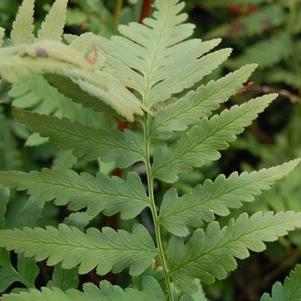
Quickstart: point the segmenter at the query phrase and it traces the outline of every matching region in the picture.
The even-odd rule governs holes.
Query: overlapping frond
[[[69,98],[74,102],[82,104],[84,107],[92,109],[95,111],[106,112],[110,111],[109,106],[107,107],[102,104],[96,96],[92,95],[87,92],[83,91],[77,84],[67,77],[47,74],[46,77],[47,81],[54,87],[62,94]]]
[[[59,119],[53,116],[41,115],[20,110],[15,110],[14,114],[16,118],[34,132],[38,133],[43,137],[49,137],[50,141],[62,149],[67,150],[73,150],[74,155],[80,159],[89,160],[94,160],[100,157],[105,161],[115,161],[119,167],[127,167],[139,161],[143,160],[143,156],[144,152],[143,148],[143,144],[140,140],[139,135],[129,130],[122,132],[112,129],[113,130],[98,129],[91,127],[82,125],[76,122],[72,122],[66,119]]]
[[[191,87],[216,68],[229,56],[231,50],[227,49],[220,50],[207,55],[204,55],[218,45],[221,40],[214,40],[206,42],[196,39],[186,41],[193,33],[194,25],[185,23],[187,15],[181,12],[185,4],[176,0],[159,0],[155,2],[156,10],[152,18],[148,18],[144,20],[144,24],[132,23],[120,26],[119,30],[122,36],[113,36],[110,41],[104,38],[99,38],[98,46],[105,54],[107,59],[106,64],[106,69],[120,79],[127,86],[135,90],[139,93],[143,103],[150,107],[159,102],[163,102],[173,95]],[[169,74],[173,74],[172,78]]]
[[[234,208],[238,208],[242,206],[242,202],[249,202],[253,201],[254,197],[265,190],[270,189],[271,185],[291,172],[300,162],[300,160],[294,160],[278,166],[249,173],[245,172],[240,175],[236,172],[233,173],[227,178],[223,175],[218,176],[214,182],[210,180],[206,180],[203,185],[197,186],[192,192],[179,197],[175,189],[169,190],[164,197],[160,210],[160,221],[165,228],[174,234],[180,236],[184,236],[189,234],[189,227],[200,227],[204,222],[209,222],[213,220],[215,215],[225,216],[230,213],[229,209]]]
[[[203,118],[199,124],[193,127],[180,139],[173,145],[169,147],[162,147],[155,153],[153,169],[153,176],[166,182],[175,182],[178,178],[178,174],[191,170],[192,167],[200,167],[209,162],[220,158],[219,150],[222,150],[228,147],[230,142],[234,141],[237,135],[243,132],[244,128],[251,124],[252,121],[276,98],[277,94],[271,94],[253,99],[243,105],[235,106],[228,110],[224,110],[220,115],[214,115],[211,119]]]
[[[79,174],[72,170],[56,170],[42,169],[41,172],[32,172],[28,173],[20,172],[0,172],[0,184],[12,188],[19,190],[27,190],[29,195],[40,201],[46,202],[54,200],[56,205],[67,205],[70,210],[75,211],[87,208],[87,213],[94,216],[102,212],[106,215],[112,215],[121,212],[121,217],[125,219],[129,219],[138,215],[144,208],[148,206],[148,199],[138,174],[130,173],[125,181],[118,177],[109,177],[100,173],[95,177],[87,173]]]
[[[73,44],[68,46],[60,42],[63,30],[67,0],[56,0],[39,33],[39,39],[33,42],[34,38],[31,29],[29,38],[29,29],[27,23],[32,25],[33,5],[35,1],[25,1],[21,7],[15,23],[15,29],[12,33],[12,37],[15,41],[15,46],[0,48],[0,76],[11,83],[16,83],[24,79],[34,73],[44,74],[48,73],[63,76],[72,80],[76,86],[98,101],[100,100],[106,105],[112,108],[120,115],[131,121],[134,121],[134,114],[143,115],[141,102],[115,77],[109,73],[100,69],[103,59],[95,48],[95,42],[86,46],[86,51],[90,46],[95,52],[96,60],[90,60],[88,51],[83,52],[82,49]],[[78,37],[78,44],[81,37]]]
[[[147,230],[142,225],[134,225],[132,233],[121,230],[116,231],[107,227],[103,228],[101,232],[95,228],[89,228],[85,233],[76,228],[61,224],[58,228],[48,227],[46,229],[38,228],[29,228],[9,230],[0,230],[0,246],[10,250],[14,250],[18,253],[23,253],[27,257],[34,257],[38,262],[47,259],[47,264],[51,266],[61,263],[63,268],[70,269],[79,266],[79,273],[84,274],[92,270],[96,267],[98,274],[104,275],[110,271],[117,273],[128,267],[130,275],[138,275],[145,271],[150,265],[157,252],[152,239]]]
[[[256,252],[260,252],[264,250],[265,246],[264,242],[272,242],[285,235],[290,231],[301,227],[301,213],[296,213],[288,211],[275,214],[271,212],[263,213],[259,212],[249,217],[246,213],[239,216],[236,220],[232,219],[228,225],[221,229],[217,222],[211,222],[205,231],[201,229],[196,230],[187,244],[184,244],[182,240],[178,239],[172,239],[169,246],[169,252],[168,257],[170,269],[170,275],[178,286],[185,288],[193,278],[197,278],[206,283],[212,283],[216,279],[220,280],[225,278],[229,272],[234,270],[237,266],[236,259],[244,259],[250,256],[249,250]]]

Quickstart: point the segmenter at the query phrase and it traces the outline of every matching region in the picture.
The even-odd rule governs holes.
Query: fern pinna
[[[124,179],[101,172],[94,175],[88,172],[80,173],[67,167],[28,172],[14,171],[0,171],[0,183],[5,187],[28,192],[31,202],[37,202],[43,206],[49,201],[58,206],[66,206],[83,221],[80,228],[67,222],[56,226],[11,229],[5,228],[4,209],[1,217],[0,246],[39,261],[47,260],[47,266],[55,266],[54,279],[43,289],[37,290],[31,282],[23,280],[23,284],[31,290],[3,295],[2,301],[67,300],[138,300],[170,301],[203,300],[201,285],[223,279],[237,267],[237,260],[249,257],[250,251],[259,252],[265,250],[265,242],[271,242],[301,226],[301,214],[292,212],[242,214],[222,227],[215,218],[229,215],[232,209],[240,208],[244,203],[253,201],[256,196],[284,177],[299,164],[299,160],[293,160],[282,165],[248,173],[233,173],[229,176],[220,175],[214,180],[207,179],[187,194],[180,195],[173,185],[182,173],[201,167],[220,158],[221,152],[278,96],[274,94],[262,96],[217,112],[220,105],[241,89],[257,66],[250,64],[215,81],[202,80],[229,57],[231,49],[212,50],[220,43],[219,39],[205,41],[190,38],[195,27],[185,22],[188,16],[183,12],[184,3],[177,0],[156,0],[152,18],[144,19],[143,24],[135,23],[119,27],[120,34],[109,39],[88,33],[79,36],[63,35],[67,0],[56,0],[38,34],[34,36],[33,16],[34,0],[24,0],[14,24],[10,39],[1,38],[4,45],[0,50],[0,72],[3,82],[9,82],[14,116],[18,121],[40,136],[83,162],[99,160],[113,163],[127,174]],[[110,272],[119,273],[126,268],[134,280],[126,290],[102,280],[98,287],[86,283],[82,290],[76,290],[78,283],[61,284],[55,278],[60,268],[85,274],[95,269],[98,275],[105,275]],[[90,221],[100,215],[111,216],[118,213],[123,220],[131,220],[132,230],[89,227]],[[155,196],[154,182],[165,182],[167,190],[161,203]],[[143,210],[151,215],[153,228],[139,223],[138,217]],[[1,260],[1,274],[12,270],[7,251],[3,250],[6,260]],[[131,122],[128,129],[118,130],[114,121],[117,116]],[[147,179],[146,186],[133,166],[139,162],[143,164]],[[266,294],[262,300],[270,300]]]

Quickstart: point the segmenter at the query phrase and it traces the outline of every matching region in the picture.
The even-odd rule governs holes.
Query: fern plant
[[[227,216],[231,209],[241,208],[244,202],[252,202],[256,196],[292,171],[300,163],[298,159],[271,168],[249,173],[221,175],[196,186],[191,193],[180,195],[173,186],[181,174],[219,159],[223,150],[276,98],[275,94],[265,95],[219,112],[219,105],[226,101],[240,89],[257,66],[248,65],[216,81],[206,81],[206,77],[229,57],[231,49],[211,51],[220,43],[219,39],[205,41],[190,39],[194,26],[185,22],[187,17],[182,11],[185,3],[175,0],[156,0],[153,17],[145,19],[143,24],[132,23],[118,27],[120,34],[109,39],[91,34],[67,37],[68,43],[62,42],[66,0],[57,0],[35,38],[33,34],[33,0],[24,0],[14,24],[10,43],[0,50],[0,73],[3,79],[12,85],[11,95],[18,95],[18,87],[37,74],[59,93],[75,103],[94,111],[133,121],[126,130],[120,131],[114,127],[94,127],[77,118],[71,119],[67,116],[57,116],[13,108],[13,115],[20,122],[58,147],[85,161],[101,160],[107,162],[113,162],[127,174],[124,179],[103,174],[80,173],[70,169],[44,169],[27,173],[18,171],[0,171],[0,185],[27,192],[33,201],[43,205],[50,201],[59,206],[67,206],[70,211],[83,213],[88,221],[100,215],[110,216],[119,213],[122,220],[131,220],[132,230],[88,227],[84,230],[64,223],[57,226],[0,229],[0,246],[38,261],[47,260],[47,265],[69,269],[77,269],[79,274],[85,274],[95,269],[97,274],[118,273],[126,269],[133,280],[126,290],[103,281],[98,287],[86,283],[83,290],[65,290],[69,287],[54,287],[55,280],[46,288],[3,295],[2,301],[26,300],[146,300],[167,301],[201,300],[201,284],[209,284],[224,278],[237,267],[237,260],[249,257],[250,251],[259,252],[265,250],[265,243],[274,241],[301,226],[301,213],[289,212],[258,212],[250,216],[246,212],[223,226],[215,219],[219,216]],[[161,182],[166,184],[167,190],[161,202],[156,196],[154,185]],[[146,175],[146,190],[141,178],[135,170],[135,163],[143,163]],[[152,217],[152,225],[142,225],[137,218],[143,210]],[[36,101],[36,96],[43,97],[43,91],[29,95],[23,101]]]

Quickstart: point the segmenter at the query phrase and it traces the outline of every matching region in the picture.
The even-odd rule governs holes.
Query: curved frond
[[[82,53],[71,47],[55,41],[44,40],[36,42],[31,45],[18,48],[8,47],[0,50],[0,75],[9,82],[13,83],[17,83],[25,79],[33,73],[46,74],[53,74],[63,76],[71,80],[87,94],[92,95],[94,101],[102,101],[105,105],[109,106],[122,116],[131,121],[134,121],[134,114],[143,115],[141,102],[116,78],[107,72],[101,70],[97,70],[96,66],[90,64],[86,58]],[[100,106],[96,104],[95,107]]]

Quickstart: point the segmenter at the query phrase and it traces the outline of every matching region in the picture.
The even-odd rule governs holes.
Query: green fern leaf
[[[13,24],[13,28],[11,34],[11,40],[13,45],[27,44],[31,43],[34,39],[34,33],[33,35],[34,27],[33,23],[34,21],[33,17],[34,13],[34,6],[35,0],[23,0],[23,2],[19,9],[17,16]]]
[[[115,161],[118,166],[122,168],[127,167],[143,159],[144,150],[139,136],[133,132],[128,130],[124,132],[113,130],[98,129],[82,125],[78,123],[63,119],[62,120],[52,116],[41,115],[20,110],[14,110],[14,115],[19,121],[27,126],[34,132],[38,133],[43,137],[49,137],[52,143],[65,150],[73,150],[74,155],[80,159],[89,160],[94,160],[100,157],[105,161]]]
[[[109,73],[102,70],[98,70],[99,62],[92,64],[87,60],[86,54],[73,45],[69,46],[54,40],[42,40],[29,45],[25,45],[21,47],[7,47],[0,50],[0,73],[3,78],[10,82],[14,83],[24,79],[33,72],[43,74],[48,73],[61,75],[71,79],[85,91],[103,101],[106,105],[110,106],[127,119],[133,121],[133,114],[138,114],[143,115],[142,105],[138,99],[116,78]]]
[[[301,227],[301,213],[296,213],[288,211],[275,214],[272,212],[263,213],[259,212],[249,217],[246,213],[240,215],[236,220],[232,219],[227,227],[220,229],[218,222],[211,222],[205,231],[201,229],[196,230],[188,243],[184,245],[181,239],[172,239],[169,246],[169,252],[168,256],[171,276],[177,285],[181,287],[186,287],[193,278],[197,278],[206,283],[212,283],[216,279],[220,280],[225,278],[228,272],[233,271],[237,266],[235,258],[240,259],[244,259],[250,256],[249,250],[256,252],[262,252],[266,247],[264,242],[272,242],[285,235],[290,231]]]
[[[227,178],[223,175],[218,176],[214,182],[210,180],[206,180],[204,184],[196,187],[192,192],[179,197],[175,189],[171,189],[165,195],[160,210],[160,221],[165,228],[172,233],[179,236],[185,236],[189,234],[188,226],[197,227],[201,227],[204,221],[209,222],[213,220],[215,214],[222,216],[226,216],[230,213],[229,208],[238,208],[242,206],[242,202],[250,202],[254,200],[254,196],[258,195],[264,190],[268,190],[278,180],[282,178],[292,171],[300,162],[300,160],[294,160],[279,166],[248,173],[245,172],[240,175],[236,172],[233,173]]]
[[[213,110],[217,109],[219,104],[228,100],[230,96],[231,96],[241,88],[243,84],[250,76],[256,67],[253,63],[252,65],[247,65],[233,73],[231,73],[224,77],[216,81],[211,81],[207,84],[201,86],[195,91],[188,93],[173,104],[168,105],[156,113],[155,118],[152,119],[150,133],[155,138],[164,139],[168,138],[173,131],[185,131],[190,126],[199,122],[201,117],[208,116]]]
[[[91,284],[84,284],[84,293],[76,290],[69,290],[65,292],[56,288],[51,289],[43,287],[41,291],[35,290],[31,290],[27,292],[16,293],[4,296],[1,301],[39,301],[43,300],[52,301],[102,301],[146,301],[150,300],[155,301],[164,301],[166,300],[162,291],[157,281],[150,277],[143,277],[143,288],[141,291],[133,288],[129,288],[125,290],[117,286],[114,286],[106,281],[102,281],[99,288]]]
[[[297,301],[301,300],[301,266],[299,265],[294,269],[296,270],[291,271],[289,275],[285,280],[283,285],[279,282],[275,283],[273,286],[272,290],[272,294],[270,297],[270,295],[266,293],[261,297],[260,301]]]
[[[47,264],[51,266],[55,265],[61,262],[64,269],[70,269],[79,265],[79,273],[84,274],[92,270],[96,267],[98,275],[104,275],[111,271],[118,273],[129,266],[130,275],[138,275],[144,272],[150,265],[157,252],[151,237],[146,229],[140,225],[134,225],[132,234],[123,230],[116,231],[107,227],[103,228],[101,232],[95,228],[89,228],[86,233],[82,232],[76,228],[61,224],[58,228],[48,227],[46,229],[38,228],[31,229],[27,227],[23,229],[5,230],[0,230],[0,246],[7,248],[9,250],[14,250],[18,253],[23,253],[27,257],[35,257],[36,261],[41,261],[47,259]]]
[[[106,83],[99,73],[95,71],[95,68],[89,64],[81,54],[75,50],[61,43],[52,41],[40,41],[27,46],[20,46],[20,48],[8,47],[1,49],[0,69],[0,73],[3,78],[12,83],[18,82],[22,80],[33,73],[50,73],[59,74],[72,77],[71,75],[73,75],[75,79],[84,79],[89,80],[100,87],[105,90],[107,89]]]
[[[220,40],[214,40],[207,42],[203,42],[198,39],[184,41],[192,35],[194,27],[192,24],[182,24],[187,18],[187,14],[181,13],[185,4],[176,0],[159,0],[154,3],[157,10],[154,14],[153,18],[148,18],[144,20],[144,24],[131,23],[127,26],[123,25],[118,28],[122,36],[114,36],[109,40],[99,37],[98,47],[105,53],[107,70],[120,79],[121,79],[125,86],[129,87],[137,91],[140,95],[143,103],[150,107],[159,102],[165,101],[172,95],[191,87],[227,59],[231,52],[231,49],[225,49],[203,56],[205,54],[220,43]],[[123,49],[127,49],[126,53]],[[169,74],[173,74],[172,78]]]
[[[153,169],[153,175],[160,180],[167,182],[175,182],[178,178],[178,174],[189,170],[193,167],[200,167],[209,162],[220,158],[220,154],[217,150],[222,150],[228,147],[228,143],[234,141],[237,135],[243,132],[244,128],[250,124],[276,97],[276,94],[271,94],[253,99],[243,105],[235,106],[228,110],[224,110],[220,115],[215,115],[210,119],[205,118],[197,125],[193,127],[175,144],[169,148],[165,147],[161,148],[155,153]]]
[[[45,21],[42,23],[41,28],[38,33],[38,39],[43,40],[52,40],[61,41],[66,20],[67,8],[68,0],[56,0],[53,5],[49,13],[46,17]]]
[[[13,83],[17,83],[25,79],[33,73],[46,74],[57,74],[69,78],[77,85],[88,94],[92,95],[94,100],[100,100],[108,106],[112,108],[118,113],[130,121],[134,120],[134,114],[143,115],[142,107],[144,108],[143,104],[116,78],[107,72],[95,69],[97,66],[91,65],[83,54],[71,47],[55,41],[50,41],[39,41],[31,45],[18,48],[8,47],[0,52],[0,75],[7,81]]]
[[[112,215],[121,212],[121,217],[125,219],[135,218],[144,208],[148,206],[148,199],[138,174],[130,173],[125,181],[118,177],[108,177],[103,174],[99,174],[95,177],[86,173],[78,174],[71,170],[56,170],[42,169],[42,172],[32,172],[28,173],[20,172],[0,172],[0,183],[4,186],[21,190],[27,190],[30,195],[35,199],[45,202],[55,200],[56,205],[68,205],[69,209],[75,211],[87,208],[87,213],[94,216],[104,211],[104,215]]]

